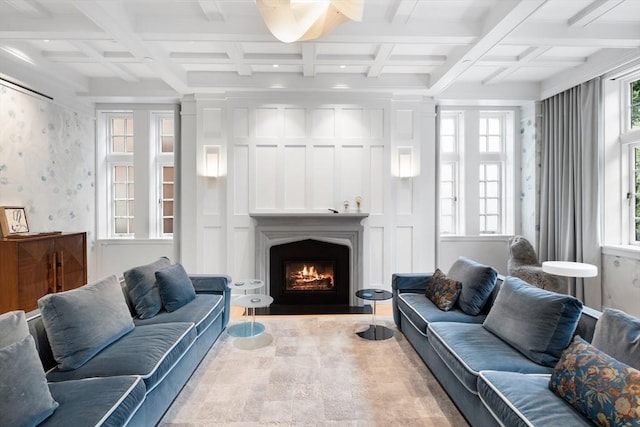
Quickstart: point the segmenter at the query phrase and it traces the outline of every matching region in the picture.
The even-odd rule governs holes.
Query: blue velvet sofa
[[[442,311],[424,294],[432,274],[394,274],[392,278],[394,321],[468,421],[473,426],[513,426],[592,425],[590,418],[550,389],[550,378],[563,374],[560,361],[577,334],[588,343],[597,335],[598,346],[636,369],[640,363],[640,320],[621,314],[626,320],[617,324],[610,320],[618,315],[612,310],[605,310],[605,314],[585,307],[576,298],[540,289],[514,277],[499,277],[495,270],[466,258],[459,258],[446,275],[461,284],[460,304],[448,311]],[[467,309],[471,294],[478,296],[474,310]],[[620,338],[614,343],[606,343],[606,337],[614,334]],[[614,350],[621,342],[629,345],[621,350]]]
[[[158,422],[226,326],[229,318],[230,298],[229,277],[221,275],[187,275],[179,264],[171,266],[166,258],[126,272],[138,282],[133,284],[137,290],[146,279],[145,292],[131,292],[131,282],[110,277],[73,290],[41,298],[38,311],[27,314],[25,322],[46,375],[45,383],[48,390],[38,392],[50,394],[51,404],[26,425],[53,426],[153,426]],[[155,314],[142,316],[136,311],[145,297],[147,307],[154,305],[149,301],[158,299],[161,294],[162,298]],[[22,312],[3,314],[17,324]],[[172,290],[172,294],[157,290],[162,280]]]

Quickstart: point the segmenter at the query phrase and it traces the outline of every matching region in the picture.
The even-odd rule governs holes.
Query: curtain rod
[[[22,89],[32,93],[48,99],[52,101],[54,100],[54,98],[50,96],[25,86],[0,76],[0,80],[1,80],[13,86],[15,86]]]

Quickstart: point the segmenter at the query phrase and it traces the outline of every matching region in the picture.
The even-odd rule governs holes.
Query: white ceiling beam
[[[206,18],[210,21],[222,21],[227,20],[219,5],[217,0],[198,0],[198,3],[204,14]]]
[[[575,15],[568,19],[569,26],[584,26],[588,25],[599,18],[625,1],[626,0],[599,0],[592,3],[580,11]]]
[[[517,57],[517,59],[515,63],[507,67],[502,68],[494,73],[490,76],[482,81],[482,84],[494,84],[504,79],[508,76],[539,57],[550,49],[549,47],[530,47]]]
[[[615,69],[629,64],[640,59],[640,47],[633,49],[609,49],[598,52],[593,55],[582,65],[559,73],[547,79],[542,83],[540,99],[544,99],[584,82],[603,75]]]
[[[396,0],[396,3],[390,6],[390,14],[389,21],[392,23],[397,23],[404,24],[408,23],[411,16],[415,10],[419,0]]]
[[[234,64],[237,70],[238,75],[243,76],[250,76],[253,74],[250,66],[246,64],[244,56],[240,43],[226,43],[225,46],[225,50],[232,64]]]
[[[305,42],[301,44],[302,52],[302,61],[303,77],[315,77],[316,48],[315,42]]]
[[[462,44],[473,42],[477,37],[480,31],[479,26],[471,22],[446,22],[434,21],[427,24],[423,22],[413,22],[406,24],[388,24],[377,22],[365,22],[342,25],[315,42],[321,43],[340,42],[369,43],[373,41],[387,43],[413,43]],[[205,20],[178,20],[170,22],[165,22],[149,16],[136,18],[136,29],[143,39],[149,41],[224,41],[247,42],[267,42],[280,43],[266,28],[261,20],[248,18],[240,20],[229,20],[213,25]]]
[[[4,57],[16,62],[25,67],[32,68],[38,72],[47,76],[51,81],[55,81],[69,88],[74,92],[80,92],[88,90],[89,86],[89,80],[81,74],[61,64],[51,61],[42,55],[42,52],[36,49],[27,42],[12,41],[11,43],[2,45],[19,50],[26,55],[30,63],[29,65],[24,65],[28,63],[23,61],[1,49],[0,54]]]
[[[111,2],[107,3],[94,0],[75,0],[74,6],[97,25],[109,34],[143,63],[148,63],[150,69],[175,90],[181,93],[189,93],[186,72],[177,65],[171,62],[167,55],[159,49],[144,43],[134,31],[130,17],[120,3]]]
[[[138,82],[139,80],[137,77],[123,69],[123,68],[115,63],[110,59],[108,59],[99,51],[94,47],[89,44],[91,43],[80,41],[73,41],[72,44],[81,52],[89,58],[93,59],[92,63],[97,63],[109,70],[117,76],[127,82]]]
[[[41,4],[35,0],[5,0],[5,2],[12,7],[20,12],[32,17],[41,18],[51,18],[51,13]]]
[[[545,4],[547,0],[521,0],[516,2],[501,2],[493,9],[491,15],[484,21],[484,28],[480,36],[473,44],[457,49],[444,65],[431,75],[431,91],[441,92],[454,82],[461,74],[469,68],[485,54],[499,43],[519,26],[537,10]]]
[[[379,77],[385,65],[388,64],[388,60],[393,52],[394,45],[390,44],[381,44],[378,49],[375,55],[375,59],[369,68],[367,75],[367,77]]]
[[[622,48],[620,49],[640,47],[640,26],[637,22],[597,23],[592,24],[587,27],[580,27],[576,26],[570,27],[564,24],[560,24],[544,22],[528,22],[516,29],[503,41],[503,45],[517,45],[565,47]]]

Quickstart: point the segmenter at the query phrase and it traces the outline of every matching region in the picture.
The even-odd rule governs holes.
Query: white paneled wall
[[[355,197],[362,197],[361,210],[370,214],[364,222],[365,236],[364,275],[367,285],[389,287],[392,272],[433,269],[435,261],[435,125],[434,105],[431,99],[396,100],[392,98],[364,97],[358,101],[341,102],[336,98],[316,102],[317,93],[283,96],[280,100],[242,97],[220,99],[192,97],[183,99],[181,174],[180,258],[192,271],[226,273],[237,279],[255,277],[255,225],[248,213],[289,213],[320,212],[329,214],[328,208],[344,211],[343,202],[348,201],[350,211],[355,211]],[[222,176],[217,178],[203,177],[204,152],[209,145],[220,146]],[[397,147],[410,147],[412,151],[414,178],[398,178]]]

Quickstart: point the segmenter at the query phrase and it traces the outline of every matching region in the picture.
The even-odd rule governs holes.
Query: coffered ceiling
[[[175,98],[183,95],[244,91],[324,91],[386,92],[456,99],[539,99],[625,64],[638,63],[640,56],[640,0],[365,0],[363,22],[347,22],[321,39],[288,44],[278,41],[266,27],[253,0],[0,0],[0,75],[10,80],[46,91],[71,93],[89,100],[160,97]]]

